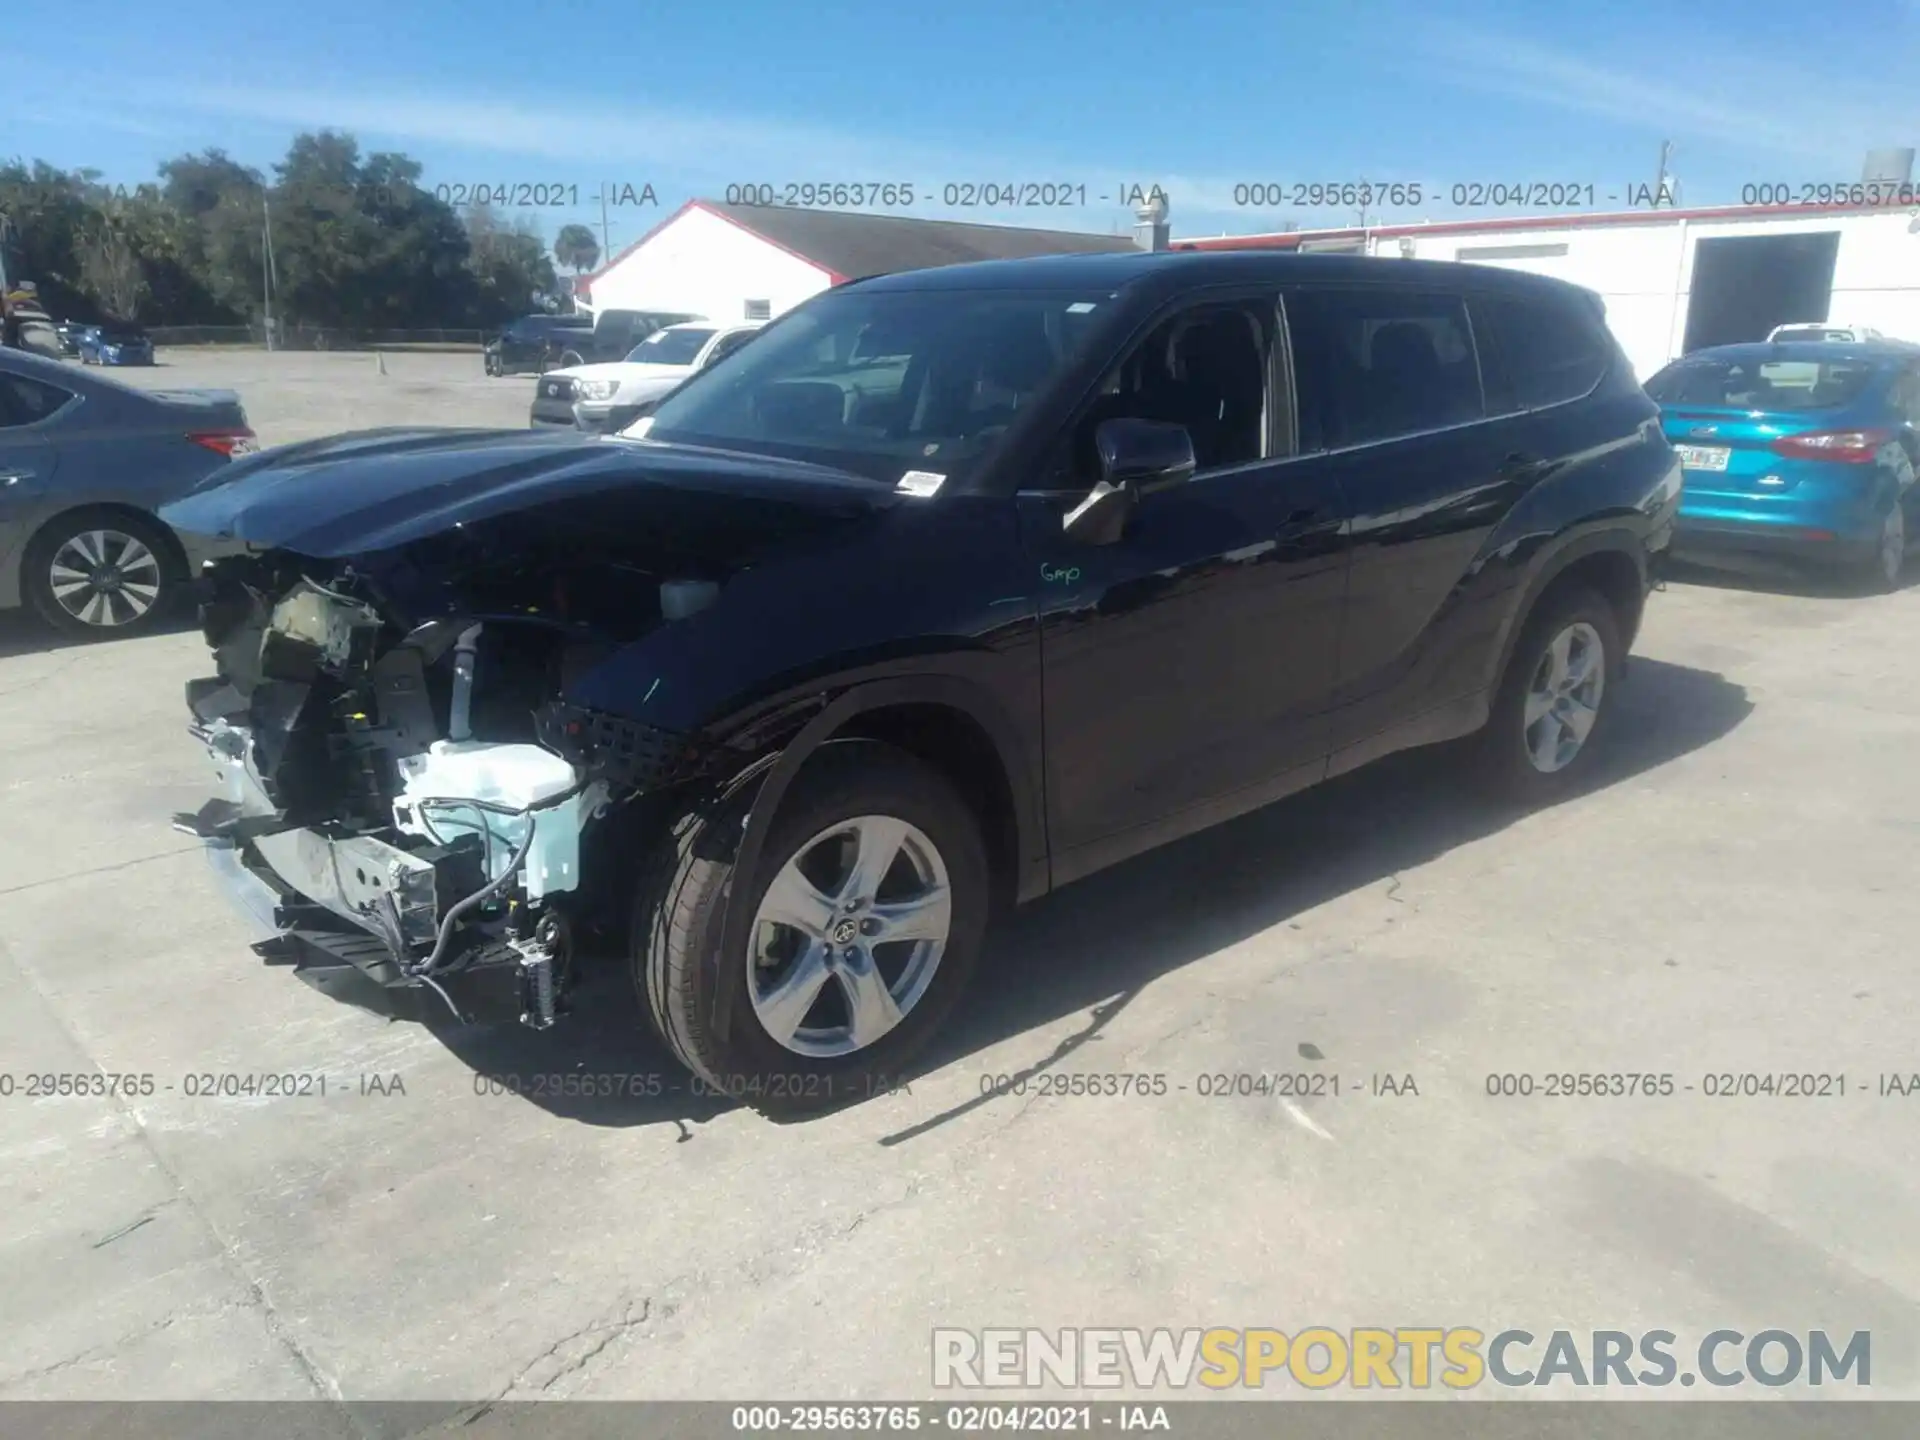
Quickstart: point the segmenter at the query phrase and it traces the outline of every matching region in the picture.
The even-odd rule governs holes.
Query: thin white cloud
[[[490,159],[563,163],[599,173],[613,183],[673,185],[713,194],[732,182],[909,182],[929,188],[952,182],[1003,184],[1054,179],[1087,185],[1088,203],[1084,210],[948,211],[949,218],[1055,227],[1105,218],[1104,228],[1132,223],[1116,203],[1100,206],[1099,195],[1117,195],[1121,185],[1160,186],[1170,197],[1176,218],[1238,213],[1232,202],[1233,180],[1198,174],[1171,175],[1083,159],[1069,163],[900,141],[881,130],[863,131],[737,114],[697,114],[648,108],[556,106],[397,92],[338,92],[213,84],[171,98],[170,105],[201,114],[277,128],[330,128],[355,133],[369,149],[380,143],[450,146]],[[503,177],[477,173],[468,179],[496,181]],[[924,203],[911,213],[931,214]]]
[[[1866,148],[1920,130],[1920,110],[1909,87],[1883,84],[1855,69],[1844,86],[1821,83],[1816,74],[1732,48],[1724,36],[1689,62],[1671,36],[1653,49],[1643,35],[1635,61],[1613,64],[1512,35],[1443,23],[1425,26],[1427,56],[1446,67],[1423,66],[1422,72],[1479,92],[1601,118],[1633,130],[1714,143],[1731,151],[1827,165],[1856,163]]]

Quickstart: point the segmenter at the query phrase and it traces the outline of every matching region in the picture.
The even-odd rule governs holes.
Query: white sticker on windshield
[[[1097,308],[1093,302],[1077,302],[1067,306],[1066,313],[1071,314],[1083,314],[1088,313]]]
[[[902,475],[896,487],[898,492],[922,498],[930,497],[937,493],[946,478],[944,474],[915,470],[911,470]]]

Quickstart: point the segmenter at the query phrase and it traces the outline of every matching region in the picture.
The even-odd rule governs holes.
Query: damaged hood
[[[830,517],[851,519],[895,502],[889,488],[836,470],[771,457],[562,432],[434,429],[367,431],[274,448],[225,466],[198,489],[161,509],[161,518],[179,531],[321,558],[341,558],[390,550],[444,533],[507,530],[529,521],[543,530],[601,537],[624,532],[653,550],[714,539],[714,528],[751,530],[764,541],[786,530],[811,531]]]

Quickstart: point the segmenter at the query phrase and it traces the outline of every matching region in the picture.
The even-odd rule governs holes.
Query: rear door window
[[[1464,301],[1460,296],[1383,287],[1379,289],[1306,290],[1288,298],[1288,314],[1303,343],[1295,345],[1295,368],[1302,409],[1318,417],[1322,443],[1330,449],[1372,443],[1471,422],[1486,415],[1479,363]]]
[[[72,392],[22,376],[0,372],[0,427],[14,427],[34,424],[49,417],[63,407],[72,397]]]
[[[1512,410],[1528,411],[1572,401],[1590,394],[1604,376],[1611,347],[1597,317],[1582,313],[1576,297],[1545,296],[1524,300],[1509,296],[1477,296],[1471,301],[1475,323],[1499,363]]]

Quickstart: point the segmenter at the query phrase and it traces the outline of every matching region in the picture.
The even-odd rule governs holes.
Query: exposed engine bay
[[[411,587],[409,567],[370,571],[272,550],[214,561],[199,581],[201,624],[218,673],[187,684],[192,733],[205,745],[219,781],[215,799],[174,826],[201,839],[269,937],[254,948],[272,963],[289,964],[319,988],[376,985],[399,1014],[441,1002],[461,1019],[516,1018],[539,1029],[555,1023],[572,977],[574,933],[583,901],[583,844],[620,804],[698,770],[697,747],[629,720],[585,711],[561,700],[570,680],[629,638],[711,599],[712,584],[593,568],[594,612],[622,616],[621,634],[572,623],[559,582],[529,599],[522,566],[514,578],[515,607],[489,608],[485,573],[475,574],[454,608],[445,595]]]

